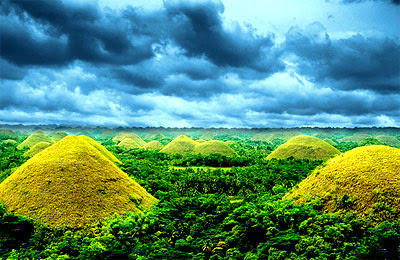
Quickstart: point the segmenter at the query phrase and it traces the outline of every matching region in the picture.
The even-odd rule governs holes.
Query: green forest
[[[400,259],[400,179],[399,156],[400,130],[391,128],[339,129],[116,129],[91,128],[39,129],[16,127],[12,129],[0,129],[0,259],[164,259],[355,259]],[[29,171],[29,166],[45,162],[39,160],[61,145],[71,135],[85,135],[102,145],[96,149],[106,155],[106,148],[116,159],[112,164],[125,173],[157,200],[151,207],[141,207],[139,198],[132,196],[131,200],[139,210],[114,213],[83,226],[55,226],[41,221],[29,214],[19,213],[20,208],[11,209],[10,194],[2,194],[1,189],[6,189],[13,175]],[[329,195],[322,191],[331,187],[320,179],[334,171],[327,171],[338,164],[339,159],[343,160],[338,167],[345,165],[345,160],[351,165],[360,163],[359,170],[345,181],[354,180],[354,193],[340,193],[340,187],[335,187]],[[372,176],[378,175],[375,187],[357,186],[359,176]],[[295,188],[302,188],[312,194],[317,189],[321,190],[314,195],[306,196],[302,199],[290,195]],[[47,145],[39,151],[29,150],[36,144],[44,141],[39,137],[43,134],[47,135]],[[298,185],[307,178],[317,177],[315,186]],[[201,153],[197,146],[212,139],[223,148],[202,145]],[[379,181],[379,175],[387,179],[393,178],[394,187]],[[356,194],[373,192],[372,201]],[[158,141],[154,148],[145,148],[146,143]],[[365,166],[371,156],[377,164]],[[323,146],[331,148],[328,160]],[[175,139],[183,134],[191,140]],[[346,176],[346,168],[335,174]],[[82,209],[89,205],[90,201],[78,206]],[[92,171],[101,172],[102,166],[96,167]],[[118,136],[123,131],[131,134]],[[35,140],[31,136],[39,131]],[[375,183],[370,178],[365,183]],[[61,209],[53,208],[54,214]],[[174,141],[180,145],[172,147]],[[179,147],[186,151],[179,153]],[[279,155],[271,157],[272,152]],[[41,193],[48,192],[42,188]],[[73,142],[84,142],[78,139]]]

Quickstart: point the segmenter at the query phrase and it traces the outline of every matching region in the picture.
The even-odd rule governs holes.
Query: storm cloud
[[[150,10],[129,6],[120,9],[106,8],[95,2],[86,2],[53,0],[21,1],[8,0],[0,2],[0,123],[41,123],[128,126],[208,127],[345,126],[400,126],[400,40],[379,32],[364,31],[350,32],[345,28],[336,32],[317,21],[303,27],[295,24],[281,35],[274,31],[260,31],[249,23],[242,23],[229,16],[227,5],[219,1],[165,1],[162,8]]]

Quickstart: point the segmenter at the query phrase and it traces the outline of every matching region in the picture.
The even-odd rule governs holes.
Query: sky
[[[230,128],[307,127],[400,127],[400,0],[246,0],[201,1],[115,0],[1,0],[0,8],[0,124],[48,124],[123,127],[226,127]]]

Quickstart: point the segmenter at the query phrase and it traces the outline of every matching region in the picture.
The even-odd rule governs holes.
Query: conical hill
[[[146,149],[151,150],[158,150],[163,148],[164,147],[159,141],[155,140],[149,142],[142,148]]]
[[[381,135],[380,135],[376,137],[377,140],[386,145],[395,147],[400,148],[400,140],[393,136]]]
[[[121,214],[128,211],[140,211],[149,207],[157,201],[152,195],[117,167],[97,149],[85,137],[68,136],[30,159],[16,171],[0,184],[0,201],[4,202],[7,210],[16,214],[32,218],[37,222],[43,223],[51,227],[67,226],[75,228],[94,223],[98,220],[111,216],[116,213]]]
[[[134,133],[124,132],[119,132],[112,140],[113,142],[118,143],[122,141],[126,138],[129,138],[133,140],[141,147],[143,147],[146,143],[141,137]]]
[[[55,142],[57,142],[67,136],[69,135],[66,132],[62,131],[57,131],[52,137]]]
[[[371,146],[365,146],[353,149],[328,161],[324,167],[316,169],[309,177],[304,180],[290,193],[284,197],[295,199],[299,202],[306,200],[306,198],[318,196],[322,198],[324,202],[323,206],[325,211],[332,212],[340,210],[352,210],[361,216],[372,215],[375,221],[381,221],[394,216],[387,215],[387,211],[379,209],[375,212],[371,209],[379,204],[391,208],[397,212],[399,218],[400,210],[400,149],[395,148],[382,145],[373,145]]]
[[[226,156],[234,156],[235,152],[229,147],[229,145],[221,141],[213,140],[209,141],[197,144],[194,149],[194,153],[197,153],[205,155],[212,154],[220,154]]]
[[[324,160],[328,159],[340,153],[336,148],[324,141],[318,138],[304,135],[300,135],[292,138],[285,143],[281,145],[270,154],[267,159],[277,158],[275,159],[285,159],[291,157],[299,159],[303,159]]]
[[[120,142],[119,143],[117,146],[125,150],[129,150],[133,149],[142,148],[143,144],[142,146],[138,141],[137,143],[137,139],[133,139],[129,137],[126,137]]]
[[[164,147],[160,152],[174,154],[174,153],[183,154],[191,153],[195,150],[194,149],[197,144],[197,142],[188,137],[184,135],[182,135],[177,137]]]
[[[50,146],[51,146],[51,143],[47,142],[41,142],[37,143],[33,146],[27,151],[23,154],[26,156],[31,157],[35,155]]]
[[[36,144],[40,142],[44,142],[53,143],[53,141],[47,134],[42,131],[36,131],[36,132],[27,137],[22,143],[17,146],[18,149],[29,148],[33,147]]]
[[[117,159],[114,155],[103,146],[99,143],[93,139],[87,136],[85,136],[83,135],[78,137],[84,140],[90,144],[95,148],[103,155],[107,158],[108,158],[111,162],[116,163],[114,162],[121,163],[121,161]]]

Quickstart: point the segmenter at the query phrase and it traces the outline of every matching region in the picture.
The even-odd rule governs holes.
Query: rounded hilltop
[[[285,159],[291,157],[298,159],[326,160],[340,153],[336,148],[324,141],[318,138],[311,136],[304,135],[300,135],[290,139],[290,140],[280,146],[267,156],[267,160],[275,158],[276,159]]]
[[[130,150],[135,149],[142,148],[142,145],[136,140],[129,137],[127,137],[125,138],[117,144],[117,147],[119,147],[124,150]]]
[[[188,137],[184,135],[180,135],[174,139],[159,152],[173,154],[175,153],[182,154],[193,153],[194,149],[197,144],[197,142]]]
[[[114,143],[118,143],[118,144],[126,138],[129,138],[133,140],[139,147],[143,147],[146,143],[141,137],[134,133],[125,132],[121,132],[117,134],[112,140]]]
[[[391,146],[398,148],[400,148],[400,140],[393,136],[384,135],[380,135],[376,137],[377,140],[386,145]]]
[[[108,151],[94,140],[84,136],[67,136],[57,143],[49,147],[31,158],[0,184],[0,201],[4,202],[6,209],[10,212],[27,217],[51,227],[59,227],[63,226],[75,228],[80,228],[115,214],[122,214],[129,211],[141,212],[142,210],[147,209],[156,202],[156,199],[137,183],[130,178],[122,171],[106,155]]]
[[[57,131],[52,137],[52,139],[56,142],[57,142],[64,138],[65,137],[69,135],[66,132],[62,131]]]
[[[204,155],[213,154],[220,154],[226,156],[234,156],[235,152],[229,147],[229,145],[221,141],[213,140],[209,141],[208,141],[200,143],[196,145],[193,152],[196,153]]]
[[[309,177],[304,180],[290,193],[285,196],[285,198],[294,199],[300,203],[305,201],[309,198],[316,197],[322,198],[324,211],[331,212],[352,210],[357,214],[363,216],[369,216],[373,220],[378,222],[398,216],[400,209],[400,149],[395,148],[382,145],[373,145],[356,148],[329,160],[324,167],[316,169]],[[398,213],[390,213],[390,210],[383,210],[383,208],[390,208]]]
[[[44,142],[53,143],[53,142],[52,138],[42,131],[36,131],[25,139],[22,143],[17,146],[18,149],[30,148],[34,146],[36,144],[40,142]]]
[[[154,140],[152,141],[151,141],[147,143],[143,146],[144,149],[151,150],[159,150],[163,148],[164,147],[159,141],[155,140]]]
[[[37,143],[33,146],[27,151],[23,154],[26,156],[31,157],[35,155],[50,146],[51,146],[51,143],[47,142],[41,142]]]

